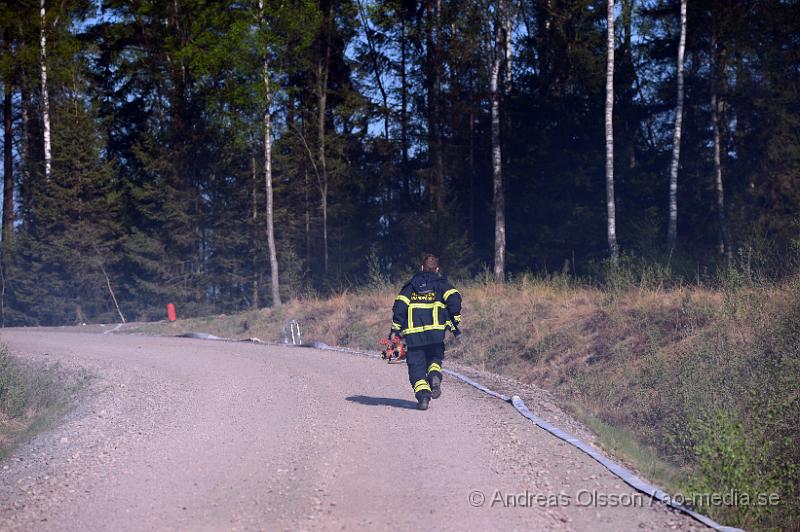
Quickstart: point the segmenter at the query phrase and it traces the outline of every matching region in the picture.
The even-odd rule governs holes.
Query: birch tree
[[[506,49],[505,35],[510,30],[507,26],[509,19],[506,15],[506,2],[502,0],[497,0],[493,13],[487,9],[490,19],[490,30],[487,40],[487,53],[490,63],[491,146],[491,157],[493,181],[493,200],[495,216],[494,263],[494,273],[496,281],[505,282],[506,227],[505,216],[505,202],[502,169],[502,157],[500,131],[501,127],[500,112],[500,93],[499,82],[501,66],[505,57]]]
[[[262,77],[264,96],[263,119],[263,166],[265,178],[266,200],[266,229],[268,244],[271,280],[271,290],[273,306],[281,306],[279,276],[279,270],[275,240],[274,223],[273,192],[272,165],[272,135],[271,112],[272,94],[270,84],[270,72],[268,51],[264,50],[262,61]],[[260,22],[262,30],[266,30],[266,13],[263,0],[259,0],[258,4],[260,16]]]
[[[321,47],[319,51],[316,68],[316,89],[318,100],[317,109],[318,113],[317,120],[318,138],[317,143],[319,166],[319,185],[320,191],[323,228],[323,257],[324,273],[328,274],[329,264],[328,219],[328,169],[326,155],[326,119],[328,88],[328,82],[330,67],[331,41],[333,18],[333,4],[331,1],[327,7],[323,24],[321,28],[320,43]]]
[[[614,23],[614,0],[608,0],[607,7],[607,61],[606,84],[605,121],[606,153],[606,188],[607,210],[607,233],[608,243],[611,259],[615,264],[618,260],[619,252],[616,233],[616,221],[614,187],[614,139],[613,132],[614,76],[614,50],[615,46]]]
[[[45,176],[46,180],[50,180],[51,168],[51,137],[50,108],[47,81],[47,57],[46,53],[47,45],[47,19],[46,4],[45,0],[40,0],[40,69],[42,101],[43,141],[44,158],[45,168]]]
[[[669,204],[668,250],[671,255],[675,247],[677,236],[677,201],[678,175],[680,156],[680,149],[684,100],[684,59],[686,38],[687,16],[687,0],[681,0],[680,13],[680,36],[677,57],[677,100],[674,127],[672,157],[670,169]]]

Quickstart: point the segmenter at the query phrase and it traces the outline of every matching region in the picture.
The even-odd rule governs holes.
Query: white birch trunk
[[[266,97],[264,113],[264,164],[266,195],[266,225],[270,262],[271,286],[273,306],[281,306],[279,279],[279,274],[274,229],[273,189],[271,151],[272,151],[270,106],[271,98],[269,91],[268,66],[265,60],[263,74]]]
[[[619,252],[616,233],[615,196],[614,194],[614,140],[613,136],[614,72],[614,50],[615,46],[614,21],[614,0],[608,0],[607,23],[607,64],[606,87],[605,118],[606,158],[606,185],[607,207],[607,233],[609,249],[612,262],[617,263]]]
[[[684,61],[687,19],[687,0],[681,0],[680,20],[681,28],[677,59],[677,99],[673,143],[672,157],[670,171],[669,204],[668,250],[671,255],[676,245],[677,235],[677,201],[678,175],[680,156],[680,149],[684,100]]]
[[[263,61],[262,75],[265,93],[265,101],[263,117],[264,129],[263,143],[264,147],[264,163],[266,195],[266,228],[270,263],[271,287],[273,306],[281,306],[278,263],[274,230],[272,167],[271,153],[272,151],[270,106],[271,108],[271,92],[269,80],[269,64],[265,53]],[[264,11],[264,0],[258,0],[263,23]]]
[[[513,79],[512,72],[512,38],[513,16],[511,8],[509,8],[505,22],[504,35],[505,85],[504,90],[506,95],[511,93]]]
[[[505,220],[505,208],[504,191],[502,175],[502,158],[500,136],[500,103],[499,78],[501,65],[504,55],[504,45],[501,27],[503,19],[502,2],[498,2],[494,32],[490,46],[491,67],[490,76],[491,122],[491,145],[493,180],[493,190],[495,217],[495,244],[494,273],[496,281],[505,282],[506,225]]]
[[[46,9],[45,0],[40,0],[40,20],[41,24],[40,33],[40,69],[41,79],[42,101],[43,139],[44,148],[45,178],[49,181],[51,173],[51,134],[50,117],[49,98],[47,86],[47,71],[46,56],[47,34]]]

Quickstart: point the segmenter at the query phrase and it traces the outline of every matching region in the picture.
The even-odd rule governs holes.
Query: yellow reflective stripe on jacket
[[[404,304],[410,305],[411,303],[408,297],[401,295],[399,295],[396,297],[396,301],[400,301],[406,303]]]
[[[427,309],[440,308],[446,308],[445,304],[441,302],[436,302],[432,303],[410,303],[410,307],[415,308],[423,308]]]
[[[456,323],[460,323],[461,319],[461,315],[459,314],[454,316],[453,315],[453,320],[454,319]]]
[[[438,308],[446,308],[445,304],[441,302],[434,302],[432,303],[408,303],[407,316],[408,329],[403,333],[410,332],[420,332],[424,330],[431,330],[422,328],[420,327],[434,327],[443,329],[438,319]],[[433,309],[432,313],[433,325],[426,326],[414,327],[413,311],[416,309]]]
[[[445,324],[445,325],[450,327],[452,330],[454,327],[453,323],[449,320],[447,320]]]
[[[430,384],[426,381],[428,380],[421,379],[415,382],[413,389],[414,388],[414,393],[424,390],[431,391]]]
[[[399,330],[403,327],[400,324],[393,322],[391,327],[393,331],[394,330]]]
[[[410,328],[403,330],[402,333],[404,335],[417,333],[432,330],[445,330],[446,324],[439,324],[437,325],[428,325]]]
[[[429,365],[428,369],[428,373],[435,371],[441,372],[442,370],[441,366],[438,363],[434,362]]]
[[[444,301],[446,301],[450,296],[454,294],[459,293],[457,289],[453,288],[444,293],[443,298]]]

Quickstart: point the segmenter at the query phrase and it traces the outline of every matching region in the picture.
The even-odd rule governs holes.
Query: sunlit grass
[[[85,390],[91,380],[91,375],[82,371],[68,371],[55,364],[48,364],[26,361],[10,356],[4,346],[0,351],[0,460],[10,454],[16,446],[42,431],[47,429],[74,405],[80,393]]]
[[[782,491],[784,506],[772,513],[760,508],[756,514],[743,509],[707,508],[708,512],[729,524],[746,523],[748,527],[783,526],[797,515],[800,505],[790,489],[800,473],[800,457],[797,453],[800,363],[800,278],[779,284],[723,283],[718,287],[679,284],[667,286],[659,274],[633,276],[622,272],[604,284],[580,283],[563,276],[540,277],[525,275],[500,286],[487,277],[458,284],[464,300],[461,343],[448,356],[472,367],[490,371],[550,390],[559,401],[598,434],[600,445],[629,463],[646,477],[670,489],[691,490],[693,485],[724,492],[734,484],[750,486],[768,485]],[[232,338],[255,338],[280,343],[286,322],[294,318],[301,324],[304,338],[353,348],[378,350],[378,340],[387,334],[397,288],[383,283],[329,297],[290,301],[281,308],[147,326],[143,330],[172,334],[188,331],[200,331]],[[741,463],[736,471],[714,461],[728,453],[711,433],[700,431],[717,412],[725,412],[762,453],[765,459]]]

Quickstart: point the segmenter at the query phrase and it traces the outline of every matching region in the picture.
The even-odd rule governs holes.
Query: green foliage
[[[793,490],[798,478],[800,464],[785,461],[787,457],[775,451],[785,442],[775,442],[766,431],[775,418],[785,413],[757,411],[749,413],[749,427],[731,411],[719,410],[688,419],[684,436],[697,470],[688,481],[686,494],[698,501],[700,510],[723,518],[730,525],[749,528],[777,525],[784,519],[788,521],[798,511]],[[773,505],[742,502],[724,508],[708,503],[705,494],[735,494],[739,501],[755,501],[771,496],[779,500],[777,508]],[[776,519],[775,512],[783,513],[782,519]]]
[[[436,252],[449,276],[468,280],[493,261],[494,241],[487,64],[482,3],[445,1],[428,5],[399,1],[265,0],[263,13],[257,1],[191,0],[181,2],[72,0],[48,5],[48,82],[53,123],[53,183],[44,182],[37,5],[13,2],[0,8],[0,28],[10,49],[0,60],[4,83],[11,87],[18,240],[8,257],[4,316],[8,324],[118,320],[107,284],[111,284],[128,319],[160,319],[165,302],[175,302],[186,316],[270,305],[264,213],[263,114],[268,104],[272,120],[276,238],[286,295],[330,292],[404,276],[423,252]],[[741,287],[789,277],[798,267],[797,109],[797,38],[797,3],[768,0],[733,6],[704,1],[690,3],[687,50],[686,103],[680,171],[678,249],[665,257],[666,173],[671,152],[678,0],[651,0],[623,5],[618,34],[615,115],[618,230],[624,256],[618,264],[606,263],[602,122],[605,60],[604,2],[554,0],[546,4],[524,1],[515,10],[510,85],[504,81],[501,109],[509,278],[527,272],[604,285],[612,298],[631,288],[656,290],[696,282]],[[730,265],[719,251],[710,132],[709,71],[711,27],[728,55],[719,87],[723,105],[723,168],[735,259]],[[266,94],[263,79],[265,60],[271,94]]]
[[[368,288],[372,290],[386,290],[391,286],[390,281],[385,271],[385,268],[374,249],[372,250],[368,258],[368,273],[369,283]]]

